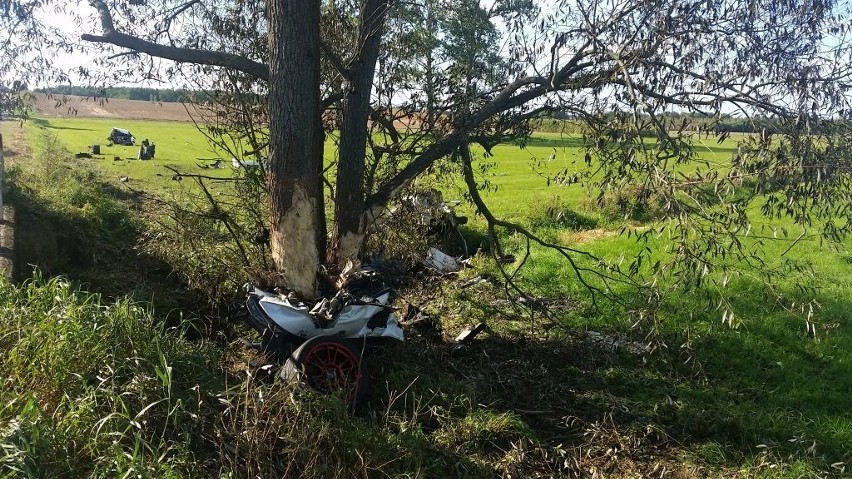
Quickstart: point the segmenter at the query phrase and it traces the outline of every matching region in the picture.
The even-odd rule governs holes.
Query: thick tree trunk
[[[365,200],[364,177],[366,160],[367,126],[371,95],[387,4],[387,0],[365,0],[361,6],[358,45],[362,46],[355,60],[349,67],[349,88],[344,100],[335,195],[335,210],[333,240],[328,257],[330,266],[340,265],[347,260],[356,258],[362,246],[368,224],[363,213]]]
[[[268,181],[271,207],[271,253],[276,266],[284,275],[287,287],[306,297],[314,297],[317,292],[317,273],[325,242],[321,179],[322,157],[320,119],[319,77],[320,73],[320,1],[307,1],[271,0],[268,4],[270,62],[269,66],[270,158]]]

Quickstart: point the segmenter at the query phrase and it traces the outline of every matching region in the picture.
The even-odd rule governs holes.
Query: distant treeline
[[[663,117],[670,132],[682,128],[687,131],[708,130],[722,132],[754,133],[763,131],[778,132],[780,125],[777,119],[763,117],[748,119],[731,117],[723,118],[716,122],[704,116],[681,114],[668,114]],[[551,117],[539,119],[535,129],[539,131],[550,132],[577,133],[583,133],[586,127],[582,121],[572,118],[555,118]],[[643,128],[642,132],[643,136],[655,136],[656,132],[652,130]],[[647,127],[651,126],[649,121]]]
[[[179,102],[189,98],[196,93],[186,90],[161,89],[134,87],[114,87],[102,88],[75,86],[56,86],[56,87],[37,89],[38,92],[61,95],[71,95],[87,97],[94,97],[135,100],[158,102]]]

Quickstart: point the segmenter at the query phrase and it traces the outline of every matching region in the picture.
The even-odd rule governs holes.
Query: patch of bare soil
[[[567,231],[562,234],[561,239],[563,244],[573,245],[589,243],[590,242],[601,239],[615,236],[619,233],[616,231],[612,231],[600,228],[595,229],[579,231]]]
[[[67,95],[49,95],[38,92],[35,96],[35,103],[34,108],[38,116],[53,118],[69,117],[92,118],[107,118],[153,120],[191,121],[191,117],[185,105],[181,103],[170,103],[133,100],[98,98],[99,99]],[[189,106],[190,111],[194,110]]]

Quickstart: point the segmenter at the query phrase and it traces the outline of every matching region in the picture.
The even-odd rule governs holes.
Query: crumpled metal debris
[[[620,349],[631,354],[641,355],[650,353],[652,349],[650,344],[632,341],[623,341],[616,337],[607,335],[594,331],[587,332],[587,342],[598,348],[614,352]]]

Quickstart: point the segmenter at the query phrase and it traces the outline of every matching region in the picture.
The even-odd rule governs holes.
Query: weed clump
[[[604,192],[596,198],[589,198],[584,207],[591,210],[597,210],[606,223],[622,223],[626,221],[635,221],[643,223],[660,220],[673,213],[667,209],[664,199],[659,195],[644,189],[637,185],[628,185]]]
[[[574,231],[581,231],[597,228],[598,222],[595,218],[570,208],[558,197],[554,197],[546,203],[538,206],[531,210],[528,216],[528,220],[532,228],[562,228]]]
[[[127,299],[109,305],[98,295],[87,294],[60,277],[47,280],[38,277],[20,288],[0,280],[0,377],[5,378],[0,394],[0,477],[276,477],[299,478],[326,477],[372,477],[376,474],[421,477],[451,477],[460,470],[470,477],[493,477],[495,471],[485,457],[471,461],[477,444],[490,444],[489,457],[502,457],[502,449],[511,441],[528,433],[522,423],[512,415],[476,413],[476,403],[449,392],[455,381],[431,384],[427,379],[414,390],[405,386],[410,376],[383,397],[379,393],[366,417],[353,417],[343,399],[318,393],[245,369],[245,363],[230,349],[184,339],[187,331],[158,323],[147,306]],[[466,425],[458,434],[454,432],[456,422]]]
[[[47,274],[61,273],[90,284],[97,290],[114,292],[116,285],[128,281],[115,274],[128,259],[142,225],[121,198],[123,193],[103,182],[97,171],[84,162],[70,160],[67,152],[51,137],[43,135],[33,156],[28,162],[21,162],[10,172],[9,179],[11,184],[9,200],[16,207],[16,254],[20,270],[27,265],[34,265]]]

